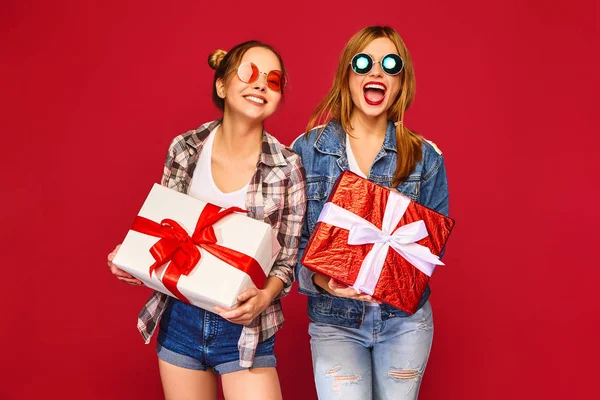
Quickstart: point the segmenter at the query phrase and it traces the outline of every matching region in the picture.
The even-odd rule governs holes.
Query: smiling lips
[[[385,98],[385,95],[387,88],[383,83],[379,82],[367,82],[363,87],[363,94],[366,102],[370,105],[376,106],[381,104]]]
[[[259,105],[263,105],[267,103],[266,99],[264,97],[256,95],[246,95],[248,96],[244,96],[244,98],[254,104]]]

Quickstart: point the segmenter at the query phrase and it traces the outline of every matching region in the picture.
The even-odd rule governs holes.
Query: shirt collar
[[[287,165],[286,160],[282,152],[280,143],[263,129],[262,146],[260,158],[260,162],[271,167]],[[219,119],[202,125],[191,134],[186,140],[186,144],[197,152],[201,151],[203,145],[210,133],[223,122]]]

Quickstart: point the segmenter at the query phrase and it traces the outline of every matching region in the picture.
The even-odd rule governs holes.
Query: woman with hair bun
[[[275,333],[283,324],[280,300],[291,288],[306,205],[304,169],[297,154],[264,131],[264,121],[275,112],[282,98],[287,79],[281,57],[273,48],[261,42],[251,41],[237,45],[228,52],[217,50],[209,56],[208,63],[215,70],[212,97],[214,103],[223,113],[222,117],[176,137],[169,146],[161,184],[192,196],[196,196],[222,207],[236,206],[248,210],[248,216],[266,222],[278,231],[278,240],[282,248],[262,289],[248,289],[239,295],[239,305],[233,309],[215,308],[214,312],[209,312],[158,292],[154,293],[139,314],[138,328],[148,344],[156,328],[160,326],[157,343],[160,374],[166,399],[199,399],[213,400],[217,398],[217,375],[221,376],[224,395],[228,400],[243,399],[282,399],[274,351]],[[133,285],[141,285],[140,281],[116,267],[112,262],[118,246],[108,257],[111,272],[120,280]]]

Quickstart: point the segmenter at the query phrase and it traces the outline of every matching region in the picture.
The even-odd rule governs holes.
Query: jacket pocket
[[[413,201],[418,202],[420,197],[420,192],[419,194],[420,186],[420,175],[410,175],[407,180],[397,187],[397,190],[408,197]]]
[[[307,181],[306,187],[307,201],[307,214],[306,216],[310,232],[313,231],[328,194],[328,183],[322,180],[317,180],[315,181]]]

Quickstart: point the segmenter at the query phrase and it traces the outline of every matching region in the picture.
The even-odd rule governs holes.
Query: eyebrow
[[[397,52],[386,52],[386,53],[381,56],[383,57],[387,56],[385,55],[394,54],[399,56],[401,55]],[[363,53],[365,53],[369,55],[375,60],[375,56],[373,54],[366,52],[363,51]],[[380,59],[379,61],[381,61]]]

